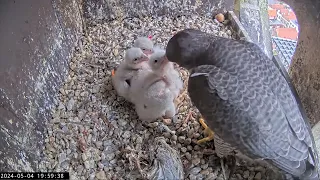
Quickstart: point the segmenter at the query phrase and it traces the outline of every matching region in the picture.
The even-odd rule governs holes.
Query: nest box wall
[[[0,68],[0,157],[0,171],[35,171],[42,157],[42,148],[44,139],[43,134],[45,122],[49,119],[51,115],[50,111],[55,104],[54,97],[57,93],[58,88],[65,78],[68,68],[68,62],[81,31],[81,23],[79,7],[79,2],[75,0],[71,1],[53,0],[32,0],[28,1],[20,0],[1,0],[0,5]]]

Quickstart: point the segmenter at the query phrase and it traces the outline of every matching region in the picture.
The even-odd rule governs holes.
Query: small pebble
[[[254,177],[255,180],[261,180],[262,174],[261,176],[261,172],[260,172],[256,173],[256,175]]]
[[[198,180],[202,180],[204,175],[202,175],[201,173],[197,175],[196,178]]]
[[[159,124],[158,122],[152,122],[154,123],[149,123],[149,127],[154,128],[160,125]]]
[[[199,173],[205,176],[209,175],[210,171],[206,169],[207,170],[203,170]]]
[[[115,155],[114,153],[110,153],[106,155],[106,159],[110,161],[114,159]]]
[[[212,180],[217,178],[217,175],[213,173],[209,173],[209,174],[206,178],[206,180]]]
[[[201,170],[201,168],[199,167],[195,167],[190,170],[190,174],[197,175]]]
[[[123,119],[119,119],[118,122],[119,126],[123,127],[126,126],[127,122],[127,121]]]
[[[88,95],[88,92],[86,91],[83,92],[82,93],[81,91],[80,96],[85,97],[89,96]]]
[[[193,137],[196,139],[200,137],[200,133],[195,133]]]
[[[75,103],[74,99],[72,97],[68,102],[67,106],[67,110],[70,111],[72,110]]]
[[[99,168],[102,169],[104,168],[104,164],[103,164],[99,162],[98,165]]]
[[[65,161],[66,159],[66,154],[64,153],[60,153],[59,158],[59,163],[61,163]]]
[[[201,167],[203,169],[207,169],[208,167],[208,163],[204,163],[206,164],[202,164]]]
[[[96,174],[96,178],[100,180],[105,180],[106,178],[107,180],[106,175],[104,171],[100,171]]]
[[[60,101],[58,108],[56,109],[61,110],[65,109],[65,107],[63,103],[61,102]]]
[[[180,143],[184,143],[185,139],[185,137],[184,136],[180,136],[179,135],[178,140]]]
[[[173,141],[177,141],[177,135],[173,135],[172,138]]]
[[[199,149],[200,151],[200,146],[196,145],[195,147],[194,145],[194,150],[198,151]]]
[[[191,144],[192,141],[191,138],[188,138],[183,142],[187,145]]]
[[[189,177],[190,180],[196,180],[196,176],[194,174],[190,174]]]
[[[77,170],[76,168],[78,174],[81,174],[84,169],[85,168],[81,165],[77,166]]]
[[[84,164],[84,165],[87,170],[90,169],[90,165],[89,161],[85,161]]]
[[[185,153],[186,151],[187,153],[187,148],[186,147],[182,147],[181,150],[181,152]]]
[[[195,166],[196,166],[201,163],[199,162],[201,161],[200,158],[195,158],[192,160],[192,164]]]
[[[93,93],[98,93],[100,89],[101,88],[97,85],[95,85],[94,87],[93,85],[92,92]]]
[[[100,149],[102,147],[103,143],[100,141],[98,141],[94,144],[96,144],[96,147]]]
[[[248,178],[250,176],[250,172],[249,171],[245,171],[243,175],[244,178]]]
[[[122,136],[125,140],[126,139],[130,138],[131,133],[129,132],[131,131],[125,131]]]
[[[248,180],[253,180],[255,175],[254,171],[253,174],[252,172],[248,178]]]
[[[237,179],[242,180],[243,178],[240,174],[236,174]]]
[[[192,157],[190,153],[187,152],[185,155],[188,160],[191,161]]]
[[[85,153],[82,153],[81,156],[83,161],[86,161],[87,159],[87,157]]]
[[[190,145],[188,145],[187,148],[188,151],[190,151],[194,148]]]

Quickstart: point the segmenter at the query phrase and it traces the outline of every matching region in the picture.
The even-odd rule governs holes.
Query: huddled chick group
[[[134,43],[134,47],[126,50],[123,63],[122,61],[115,71],[113,69],[112,78],[113,85],[118,95],[123,97],[128,101],[135,105],[135,109],[139,117],[143,121],[153,121],[159,118],[172,118],[176,113],[176,109],[174,101],[179,95],[181,90],[183,89],[183,83],[178,73],[174,68],[173,63],[168,61],[165,50],[160,48],[161,47],[154,46],[153,42],[148,38],[144,37],[138,37]]]

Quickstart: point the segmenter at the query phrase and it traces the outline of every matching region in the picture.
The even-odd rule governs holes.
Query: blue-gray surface
[[[298,25],[298,21],[296,20],[291,20],[291,22],[295,24],[297,27]]]
[[[276,4],[280,2],[276,0],[268,0],[268,4]]]
[[[284,24],[280,21],[276,19],[270,19],[269,22],[270,26],[275,25],[282,25]]]
[[[278,52],[278,56],[281,61],[288,72],[289,66],[290,64],[296,48],[297,43],[298,42],[293,40],[276,37],[272,37],[272,40],[273,42],[276,46],[276,51]]]

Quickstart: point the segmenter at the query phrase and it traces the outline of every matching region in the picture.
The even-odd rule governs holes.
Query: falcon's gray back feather
[[[263,158],[271,162],[278,167],[291,174],[302,179],[320,179],[317,170],[318,164],[318,160],[311,132],[301,113],[296,100],[286,80],[274,63],[254,44],[244,41],[239,41],[216,37],[201,32],[196,30],[184,30],[173,37],[168,43],[167,52],[168,59],[176,62],[182,66],[191,69],[188,89],[191,99],[204,117],[210,128],[225,141],[252,158]]]

